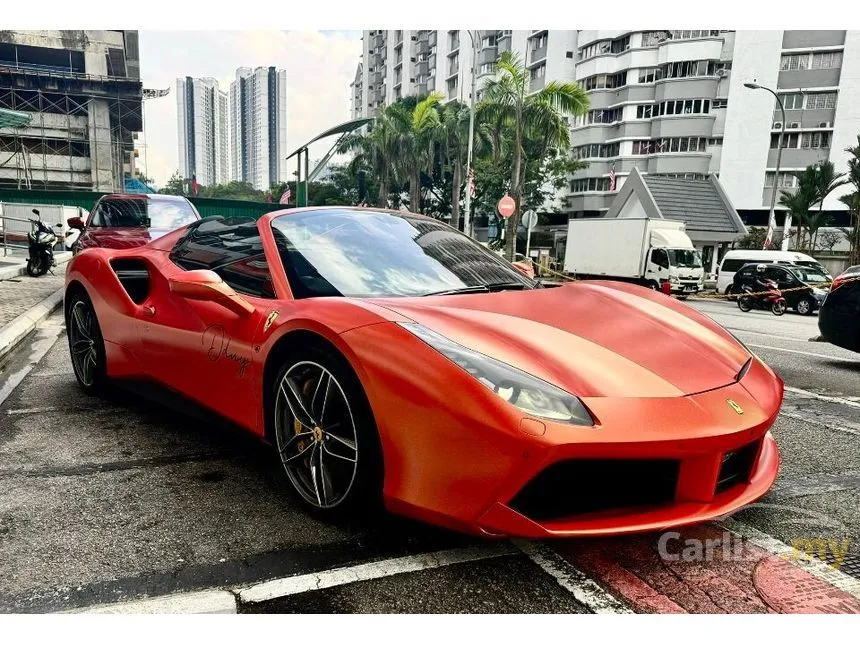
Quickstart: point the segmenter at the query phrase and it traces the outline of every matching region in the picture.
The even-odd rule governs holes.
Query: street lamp
[[[777,192],[779,191],[779,177],[782,151],[784,140],[784,133],[786,120],[783,102],[777,93],[771,89],[753,82],[748,82],[743,85],[749,89],[763,89],[773,94],[777,101],[781,111],[782,120],[778,145],[775,173],[772,192],[767,232],[764,245],[765,250],[769,245],[776,225],[775,214],[775,204]],[[783,230],[783,237],[781,245],[781,249],[784,251],[788,250],[791,222],[791,214],[788,210],[785,216]]]
[[[472,44],[472,64],[471,83],[469,133],[467,155],[467,188],[465,197],[464,220],[464,233],[471,237],[471,189],[472,167],[475,112],[477,45],[478,40],[475,36],[474,30],[467,30]]]

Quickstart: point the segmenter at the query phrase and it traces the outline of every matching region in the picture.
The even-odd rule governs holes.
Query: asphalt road
[[[387,516],[352,525],[330,525],[305,512],[291,493],[269,451],[237,430],[151,402],[137,393],[120,393],[105,401],[80,393],[71,370],[61,316],[52,316],[0,371],[0,561],[6,564],[0,583],[0,612],[56,611],[188,590],[248,585],[273,578],[329,571],[334,568],[442,551],[458,552],[483,542]],[[801,537],[824,535],[848,539],[851,546],[844,570],[860,558],[860,511],[856,502],[860,479],[860,408],[789,390],[783,413],[773,429],[784,459],[778,484],[761,502],[733,517],[786,543]],[[591,610],[533,558],[517,550],[496,557],[379,576],[374,579],[309,590],[281,599],[242,606],[245,611],[296,612],[579,612]],[[860,398],[860,356],[808,339],[816,334],[815,318],[754,312],[742,314],[732,303],[690,302],[735,333],[783,376],[788,386],[827,396]],[[605,542],[622,551],[626,538]]]

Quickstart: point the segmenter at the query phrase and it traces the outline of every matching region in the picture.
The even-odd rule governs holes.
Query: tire
[[[302,348],[290,354],[271,385],[271,404],[268,410],[280,465],[293,490],[304,506],[323,519],[336,520],[371,515],[382,508],[383,463],[380,441],[371,410],[362,386],[348,363],[334,351],[311,346]]]
[[[88,296],[83,292],[77,292],[70,296],[66,309],[66,324],[70,355],[76,380],[83,391],[91,395],[101,395],[105,393],[108,383],[104,342],[96,313]]]
[[[807,296],[798,301],[795,310],[798,314],[805,315],[812,315],[815,310],[815,302],[813,298]]]
[[[783,315],[786,310],[786,305],[784,301],[781,301],[772,303],[771,310],[774,315],[779,316]]]
[[[742,296],[737,299],[737,303],[740,310],[744,312],[749,312],[752,308],[752,304],[750,298],[747,296]]]
[[[32,277],[38,277],[46,273],[48,269],[48,266],[38,254],[35,258],[30,258],[27,260],[26,269],[27,274]]]
[[[737,299],[735,295],[734,288],[733,284],[731,284],[726,287],[724,294],[729,297],[728,298],[729,302]]]
[[[650,289],[654,291],[659,291],[660,289],[659,285],[657,282],[653,281],[648,281],[645,286]]]

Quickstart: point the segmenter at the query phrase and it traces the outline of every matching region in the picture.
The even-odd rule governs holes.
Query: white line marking
[[[860,430],[852,428],[847,428],[843,426],[831,423],[826,420],[818,419],[812,419],[805,415],[793,412],[786,411],[784,408],[779,413],[781,417],[785,417],[801,421],[811,425],[817,426],[831,430],[855,436],[860,436]]]
[[[809,573],[860,600],[860,580],[856,579],[813,557],[809,558],[798,557],[797,551],[792,547],[769,535],[755,528],[730,518],[727,518],[716,523],[724,528],[746,539],[757,546],[779,557],[788,558],[795,564]]]
[[[813,357],[834,360],[852,361],[852,357],[847,357],[835,355],[827,355],[808,352],[777,347],[747,343],[747,345],[751,347],[760,348]]]
[[[207,591],[176,594],[150,598],[134,601],[89,607],[68,611],[64,613],[113,614],[237,614],[237,605],[235,596],[228,591],[218,590],[207,590]]]
[[[544,571],[555,579],[563,588],[572,593],[575,599],[596,614],[621,614],[634,613],[629,607],[608,593],[594,581],[550,548],[543,544],[531,541],[513,540],[514,545]]]
[[[15,409],[11,409],[7,410],[7,415],[24,415],[29,414],[49,412],[56,411],[60,409],[55,406],[46,406],[42,407],[25,408]]]
[[[507,544],[503,545],[470,547],[408,556],[273,580],[243,588],[237,588],[233,591],[243,603],[261,602],[277,598],[311,591],[382,578],[399,574],[413,572],[456,564],[484,560],[514,554],[516,550]]]
[[[785,385],[784,390],[792,393],[829,402],[842,404],[848,406],[860,408],[860,401],[851,400],[847,398],[831,396],[819,394],[802,389]]]
[[[725,326],[725,328],[731,331],[748,334],[763,336],[767,337],[767,338],[784,340],[794,342],[799,342],[804,343],[809,342],[807,337],[795,337],[781,336],[763,332],[759,332],[751,330],[736,328]]]

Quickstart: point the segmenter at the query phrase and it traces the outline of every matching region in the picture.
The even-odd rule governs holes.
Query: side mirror
[[[85,227],[84,220],[80,217],[76,216],[68,219],[67,223],[70,228],[79,229],[77,230],[83,231]]]
[[[40,212],[39,210],[34,208],[31,212],[36,216],[36,218],[40,220]]]
[[[179,277],[168,280],[171,292],[190,300],[207,301],[216,303],[241,316],[251,315],[255,310],[254,306],[239,295],[214,272],[209,270],[193,270],[182,273]]]

